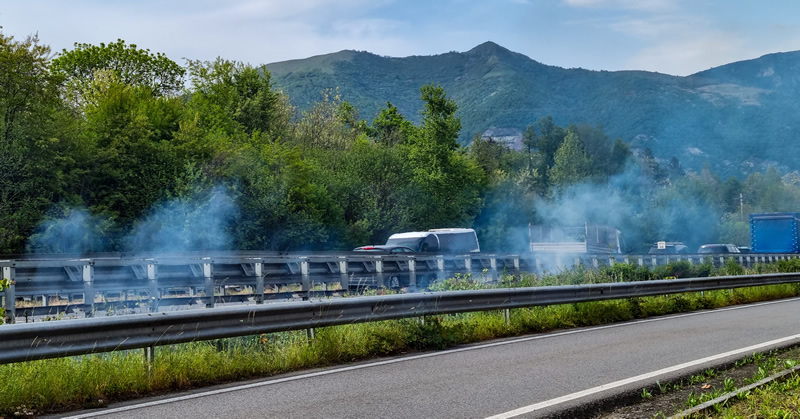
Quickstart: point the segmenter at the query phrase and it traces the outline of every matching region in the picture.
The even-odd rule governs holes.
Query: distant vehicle
[[[577,253],[590,253],[594,254],[613,253],[623,253],[625,246],[621,232],[615,227],[585,223],[581,226],[573,226],[565,227],[559,226],[529,225],[530,252]]]
[[[736,246],[732,244],[705,244],[700,247],[697,251],[698,254],[720,254],[741,253],[740,249]]]
[[[751,253],[751,247],[747,246],[738,246],[738,248],[740,251],[740,253],[747,253],[747,254]]]
[[[403,246],[411,248],[416,252],[427,253],[460,254],[481,252],[477,236],[473,229],[463,228],[447,228],[445,229],[433,229],[421,232],[413,232],[397,233],[390,236],[386,243],[387,246]]]
[[[800,213],[792,212],[787,213],[758,213],[750,214],[751,245],[752,253],[800,253],[800,240],[798,237],[798,224],[800,224]]]
[[[662,241],[653,244],[649,249],[648,254],[689,254],[690,252],[688,246],[681,242],[668,242]]]
[[[415,250],[410,248],[406,246],[388,245],[371,245],[369,246],[363,246],[353,249],[353,251],[358,252],[364,252],[386,254],[392,254],[415,253]]]

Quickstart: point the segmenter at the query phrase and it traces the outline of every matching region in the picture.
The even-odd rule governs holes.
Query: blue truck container
[[[751,249],[752,253],[800,253],[800,246],[798,242],[798,224],[800,221],[800,213],[792,212],[784,213],[756,213],[750,215]]]

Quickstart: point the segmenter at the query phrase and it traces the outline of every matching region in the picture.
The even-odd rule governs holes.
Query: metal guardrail
[[[405,294],[272,304],[253,306],[222,307],[211,310],[190,310],[177,312],[138,314],[125,316],[7,325],[0,327],[0,363],[8,363],[158,346],[206,340],[374,321],[466,312],[507,309],[714,290],[800,282],[800,273],[745,276],[717,277],[584,285]]]
[[[678,261],[701,263],[709,261],[717,265],[733,260],[744,266],[798,257],[798,255],[765,254],[711,255],[643,255],[609,254],[600,255],[574,254],[569,255],[538,253],[507,255],[494,254],[440,255],[377,255],[349,252],[327,252],[314,255],[263,253],[245,251],[202,254],[175,254],[159,257],[102,254],[89,258],[27,255],[18,259],[0,260],[3,276],[15,284],[1,293],[8,322],[14,322],[19,309],[26,315],[57,313],[78,309],[90,317],[98,308],[115,306],[147,305],[151,311],[157,311],[159,306],[182,303],[172,294],[182,289],[184,301],[199,302],[209,307],[225,300],[228,287],[248,287],[256,304],[272,297],[264,288],[273,286],[277,292],[282,286],[297,285],[304,298],[312,298],[314,286],[320,283],[326,292],[330,283],[344,290],[372,287],[406,288],[412,292],[425,289],[432,281],[459,273],[484,277],[488,281],[495,281],[503,272],[515,274],[522,272],[538,273],[559,271],[579,265],[596,268],[622,262],[651,267]],[[41,298],[41,307],[18,308],[16,303],[19,298],[31,299]],[[66,298],[66,304],[48,307],[48,295]],[[95,302],[96,298],[86,298],[100,294],[104,297],[114,293],[116,302]]]

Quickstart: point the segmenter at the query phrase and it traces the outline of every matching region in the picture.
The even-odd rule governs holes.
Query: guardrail
[[[432,281],[459,273],[479,276],[494,282],[503,272],[517,275],[521,272],[541,273],[561,270],[580,265],[596,268],[622,262],[652,267],[676,261],[699,263],[710,260],[718,265],[732,259],[745,266],[797,257],[798,255],[768,254],[710,255],[635,255],[615,254],[595,255],[579,254],[565,255],[541,253],[508,255],[484,254],[450,255],[376,255],[349,252],[312,255],[280,255],[248,251],[239,253],[227,252],[193,256],[173,255],[162,257],[113,256],[101,255],[95,258],[65,258],[52,255],[39,259],[32,255],[17,259],[0,260],[3,276],[11,280],[13,285],[1,293],[8,322],[14,322],[20,309],[24,315],[51,314],[80,309],[89,317],[100,307],[114,305],[122,307],[145,306],[151,311],[157,311],[158,306],[203,304],[207,307],[244,297],[228,295],[231,288],[247,289],[246,296],[258,303],[277,296],[307,299],[315,295],[330,293],[329,286],[344,290],[374,287],[405,288],[412,292],[425,289]],[[42,298],[39,307],[18,308],[16,303],[19,298],[29,299]],[[49,307],[50,296],[61,296],[67,303]],[[295,285],[298,290],[281,292],[281,287]],[[114,301],[110,303],[96,302],[99,293],[102,301]],[[265,292],[267,287],[273,288],[274,292]]]
[[[800,282],[800,273],[749,276],[717,277],[583,285],[579,286],[557,286],[469,291],[425,293],[334,299],[328,300],[216,308],[212,310],[191,310],[176,312],[140,314],[123,316],[0,326],[0,363],[8,363],[141,348],[215,339],[374,321],[466,312],[507,309],[714,290]]]

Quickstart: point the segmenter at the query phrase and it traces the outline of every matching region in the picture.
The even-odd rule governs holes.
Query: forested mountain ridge
[[[285,91],[302,110],[319,100],[321,91],[338,88],[343,100],[351,102],[360,112],[360,117],[370,121],[389,101],[412,121],[419,121],[419,87],[432,82],[440,84],[458,104],[463,126],[460,142],[465,145],[476,135],[491,127],[524,128],[544,116],[551,115],[559,125],[582,124],[601,125],[610,136],[629,142],[635,147],[650,148],[658,159],[668,160],[675,156],[685,168],[698,171],[706,164],[723,176],[743,176],[775,164],[781,173],[800,169],[800,154],[788,146],[800,128],[800,121],[796,117],[800,108],[800,52],[770,54],[757,59],[733,63],[684,77],[641,71],[595,71],[547,66],[489,41],[463,53],[451,52],[435,56],[385,57],[365,52],[349,51],[266,65],[276,87]]]

